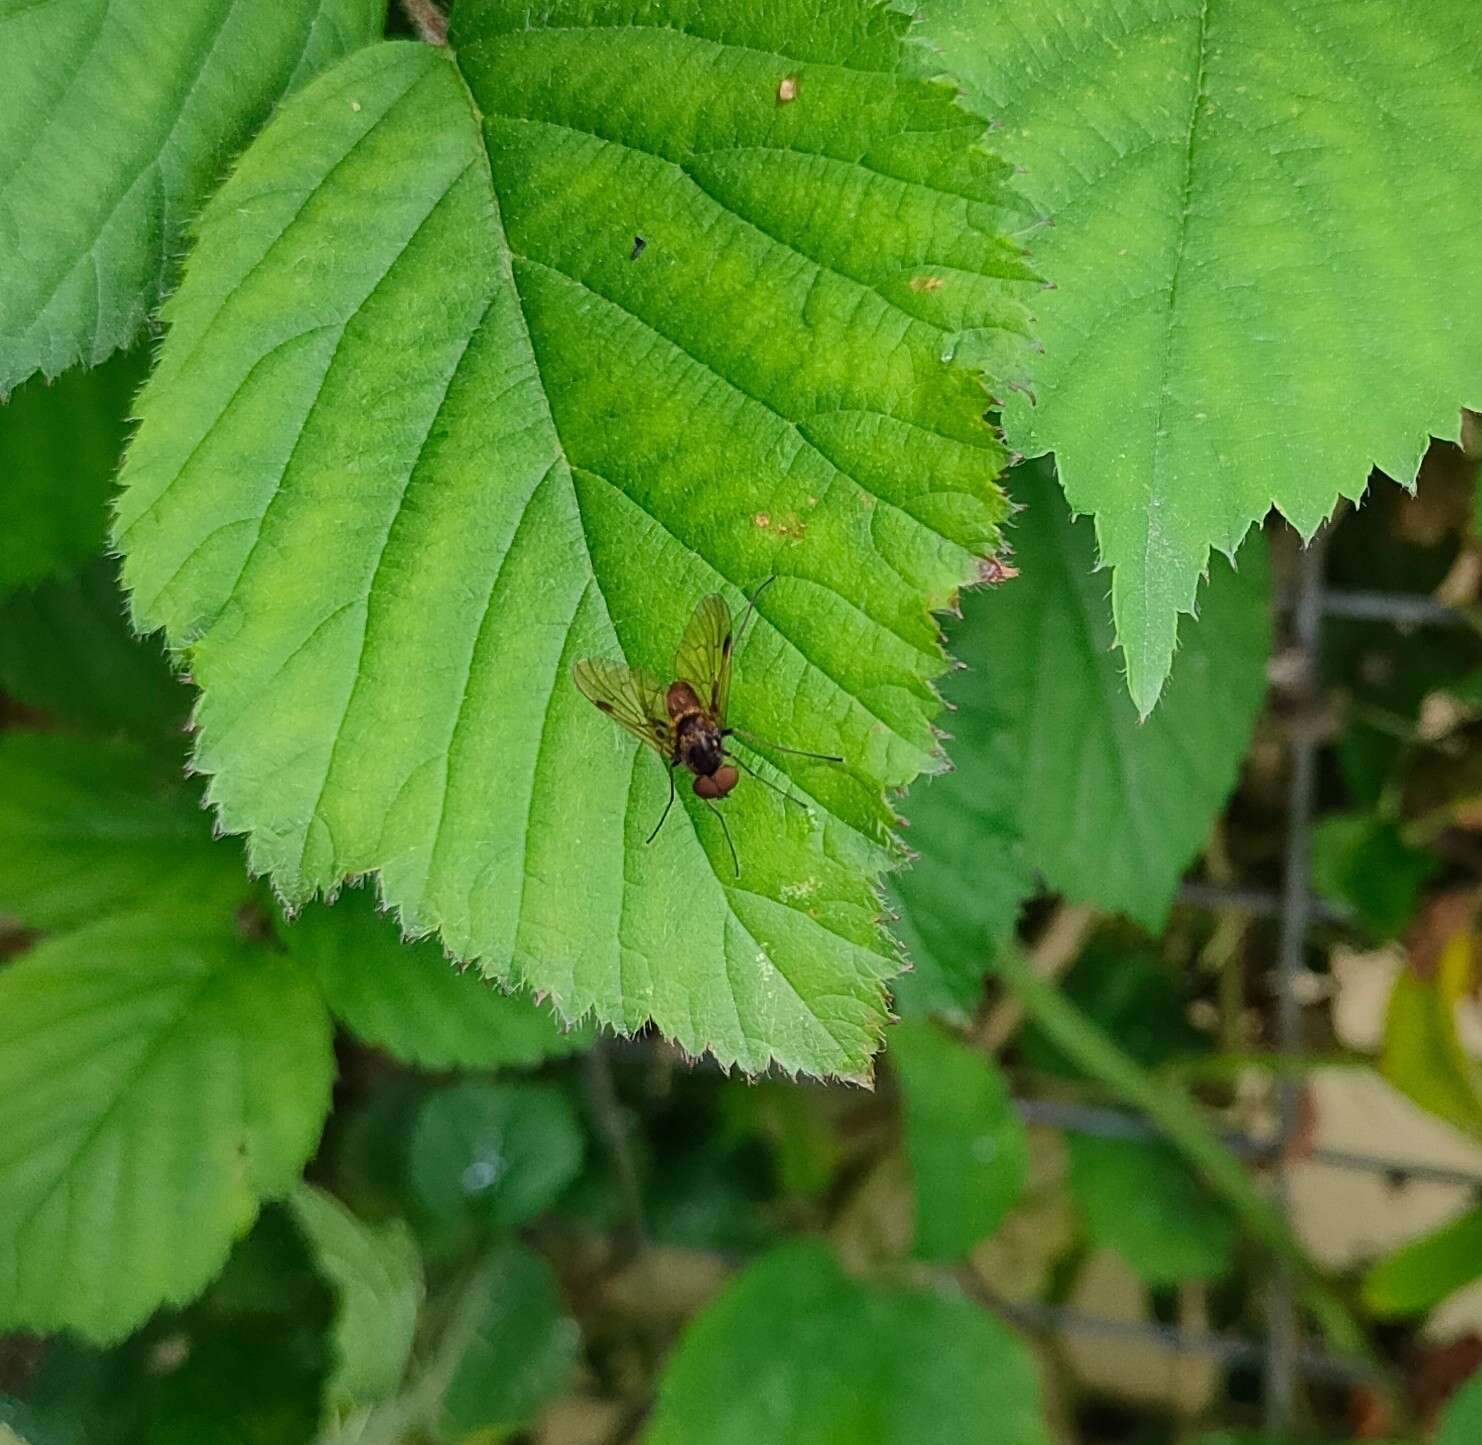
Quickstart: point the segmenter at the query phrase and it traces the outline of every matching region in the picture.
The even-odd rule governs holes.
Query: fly
[[[664,824],[675,800],[675,769],[684,767],[693,775],[693,791],[719,820],[739,878],[739,861],[724,817],[715,805],[733,790],[739,779],[738,767],[800,807],[802,802],[758,773],[725,746],[728,738],[735,735],[753,743],[762,741],[727,723],[733,654],[752,618],[758,597],[774,578],[769,577],[757,588],[734,630],[728,603],[717,593],[705,597],[696,605],[682,636],[673,667],[674,678],[666,685],[651,671],[608,660],[582,659],[572,668],[575,685],[598,709],[660,755],[668,766],[669,796],[659,820],[646,842],[651,843]],[[828,762],[843,762],[843,758],[765,743],[775,750]]]

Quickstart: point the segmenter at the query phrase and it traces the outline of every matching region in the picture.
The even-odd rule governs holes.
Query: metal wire
[[[1317,734],[1298,718],[1290,730],[1287,825],[1277,970],[1276,1054],[1287,1059],[1301,1051],[1302,1022],[1296,983],[1305,968],[1304,956],[1310,919],[1310,833],[1316,794]],[[1292,1425],[1297,1387],[1299,1327],[1293,1266],[1285,1257],[1275,1259],[1268,1287],[1266,1369],[1264,1384],[1265,1428],[1274,1435],[1285,1434]],[[1292,645],[1298,664],[1297,705],[1310,710],[1315,698],[1323,599],[1324,532],[1319,533],[1301,555],[1298,588],[1292,619]],[[1276,1081],[1278,1131],[1274,1196],[1277,1208],[1286,1216],[1289,1204],[1289,1149],[1299,1130],[1301,1093],[1297,1081],[1283,1072]]]
[[[1321,610],[1328,617],[1382,622],[1401,627],[1432,626],[1468,626],[1471,620],[1464,612],[1424,595],[1375,592],[1371,591],[1332,589],[1322,593]]]
[[[1142,1115],[1114,1107],[1040,1098],[1014,1097],[1014,1108],[1024,1122],[1102,1138],[1157,1143],[1164,1135]],[[1304,1148],[1301,1156],[1304,1161],[1357,1172],[1371,1172],[1398,1181],[1407,1179],[1445,1184],[1482,1192],[1482,1172],[1319,1147]],[[1218,1137],[1236,1156],[1256,1164],[1275,1162],[1279,1151],[1279,1141],[1258,1139],[1234,1130],[1221,1130]]]
[[[1267,1351],[1263,1343],[1239,1336],[1196,1330],[1149,1321],[1121,1321],[1037,1302],[999,1300],[994,1304],[995,1311],[1017,1326],[1036,1333],[1072,1333],[1095,1337],[1131,1340],[1160,1345],[1177,1354],[1203,1354],[1229,1365],[1261,1366]],[[1294,1359],[1303,1376],[1343,1383],[1357,1383],[1376,1378],[1376,1368],[1368,1362],[1331,1355],[1316,1349],[1301,1349]]]
[[[1280,892],[1223,885],[1201,881],[1191,881],[1181,884],[1176,894],[1176,901],[1186,906],[1205,909],[1234,908],[1257,917],[1277,917],[1282,912],[1283,898]],[[1312,895],[1309,899],[1308,907],[1312,917],[1332,922],[1351,922],[1355,914],[1350,907]]]

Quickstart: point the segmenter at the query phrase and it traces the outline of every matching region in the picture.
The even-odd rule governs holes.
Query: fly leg
[[[720,824],[724,836],[731,854],[735,876],[740,877],[739,859],[724,816],[711,800],[704,799],[705,805],[715,816]]]
[[[743,729],[732,727],[723,729],[722,736],[735,735],[750,745],[768,748],[781,752],[834,763],[841,763],[845,760],[840,756],[824,754],[790,747],[761,738]]]
[[[675,800],[674,764],[670,763],[668,771],[669,789],[668,799],[659,820],[645,842],[646,846],[652,843],[662,827]]]
[[[736,754],[726,752],[725,756],[735,763],[751,776],[771,789],[785,800],[807,810],[807,806],[802,800],[764,776]]]
[[[732,651],[738,651],[753,616],[757,601],[762,593],[776,578],[776,574],[772,574],[762,581],[748,600],[746,608],[736,629]]]

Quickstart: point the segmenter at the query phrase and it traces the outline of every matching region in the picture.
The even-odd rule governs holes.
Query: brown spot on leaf
[[[910,289],[916,292],[933,292],[941,289],[945,283],[942,277],[935,275],[920,275],[912,278],[909,283]]]
[[[776,97],[778,106],[787,104],[794,100],[798,94],[799,84],[797,75],[788,75],[781,80],[777,88]]]

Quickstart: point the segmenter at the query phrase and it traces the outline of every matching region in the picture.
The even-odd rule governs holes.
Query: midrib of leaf
[[[736,379],[720,371],[710,362],[692,353],[645,318],[596,291],[589,285],[547,263],[523,256],[514,250],[503,227],[500,194],[485,140],[484,115],[458,67],[454,66],[461,88],[473,114],[480,139],[480,151],[484,161],[494,203],[495,253],[515,295],[525,343],[538,376],[542,378],[540,390],[545,416],[556,444],[565,481],[570,489],[572,503],[581,514],[580,498],[574,485],[571,467],[555,416],[549,404],[547,390],[544,383],[545,370],[528,321],[528,308],[519,283],[515,263],[534,265],[554,274],[614,307],[688,357],[715,378],[766,409],[789,426],[802,444],[809,447],[839,475],[844,476],[863,490],[870,490],[838,466],[802,434],[799,422],[780,413],[764,399],[750,391]],[[727,900],[727,927],[736,926],[747,940],[748,950],[754,949],[783,980],[800,1007],[804,1020],[820,1031],[837,1047],[848,1047],[841,1037],[833,1033],[815,1010],[804,992],[772,953],[768,952],[741,919],[729,902],[731,892],[752,893],[724,875],[725,860],[718,861],[716,851],[706,846],[703,851],[709,863],[714,880]],[[525,836],[528,841],[547,735],[551,706],[556,693],[575,658],[568,653],[572,623],[567,622],[567,640],[542,710],[542,718],[535,755],[535,776],[526,810]],[[579,613],[588,591],[595,588],[608,624],[616,634],[615,620],[601,586],[594,558],[587,546],[586,557],[591,579],[573,607],[572,620]],[[516,951],[526,913],[524,901],[531,870],[528,847],[521,850],[521,895],[517,915]],[[622,943],[621,930],[632,885],[624,868],[619,906],[619,941],[620,969],[625,969],[630,952]],[[583,471],[595,476],[616,490],[657,525],[669,531],[666,522],[610,479],[584,467]],[[640,752],[635,754],[633,771],[625,798],[624,815],[625,836],[632,814],[636,776],[643,760]],[[619,144],[625,149],[639,149],[594,133],[569,126],[561,127],[607,144]],[[806,911],[783,904],[811,925],[835,933],[819,920],[809,918]],[[741,1014],[735,988],[730,988],[729,993],[739,1030]],[[740,215],[708,192],[704,192],[718,205],[749,225],[749,218]],[[806,660],[832,678],[832,674],[798,648]],[[722,942],[722,955],[726,960],[728,979],[732,955]],[[814,265],[820,264],[789,245],[788,250]],[[685,168],[676,164],[675,169],[694,183]],[[764,894],[752,894],[767,903],[774,901]],[[889,728],[888,722],[871,712],[876,721]],[[580,529],[585,542],[587,531],[584,519]],[[649,152],[642,152],[662,161],[668,159]],[[737,579],[724,578],[737,587],[741,585]],[[849,947],[853,942],[833,934]],[[758,614],[766,618],[766,611],[759,605]],[[788,644],[797,649],[795,640],[787,638]],[[706,557],[707,566],[716,567],[710,558]],[[476,646],[470,659],[478,657]],[[505,115],[503,119],[524,119]],[[871,617],[878,626],[886,625]],[[464,696],[469,690],[465,681]],[[554,124],[542,119],[541,124]],[[778,627],[779,636],[786,636]]]
[[[1162,650],[1153,619],[1152,578],[1161,569],[1154,548],[1154,501],[1163,491],[1163,457],[1166,408],[1174,369],[1173,362],[1178,311],[1179,285],[1186,251],[1194,171],[1194,149],[1205,98],[1206,42],[1210,0],[1201,0],[1194,43],[1194,78],[1183,158],[1183,179],[1176,224],[1176,243],[1167,288],[1163,345],[1153,430],[1151,465],[1143,490],[1145,528],[1140,569],[1142,601],[1139,631],[1143,634],[1137,647],[1124,650],[1128,661],[1128,686],[1142,718],[1149,716],[1163,685],[1166,667],[1155,664],[1156,680],[1151,687],[1143,677],[1147,657],[1157,657]],[[1117,631],[1122,632],[1122,617],[1117,617]]]

